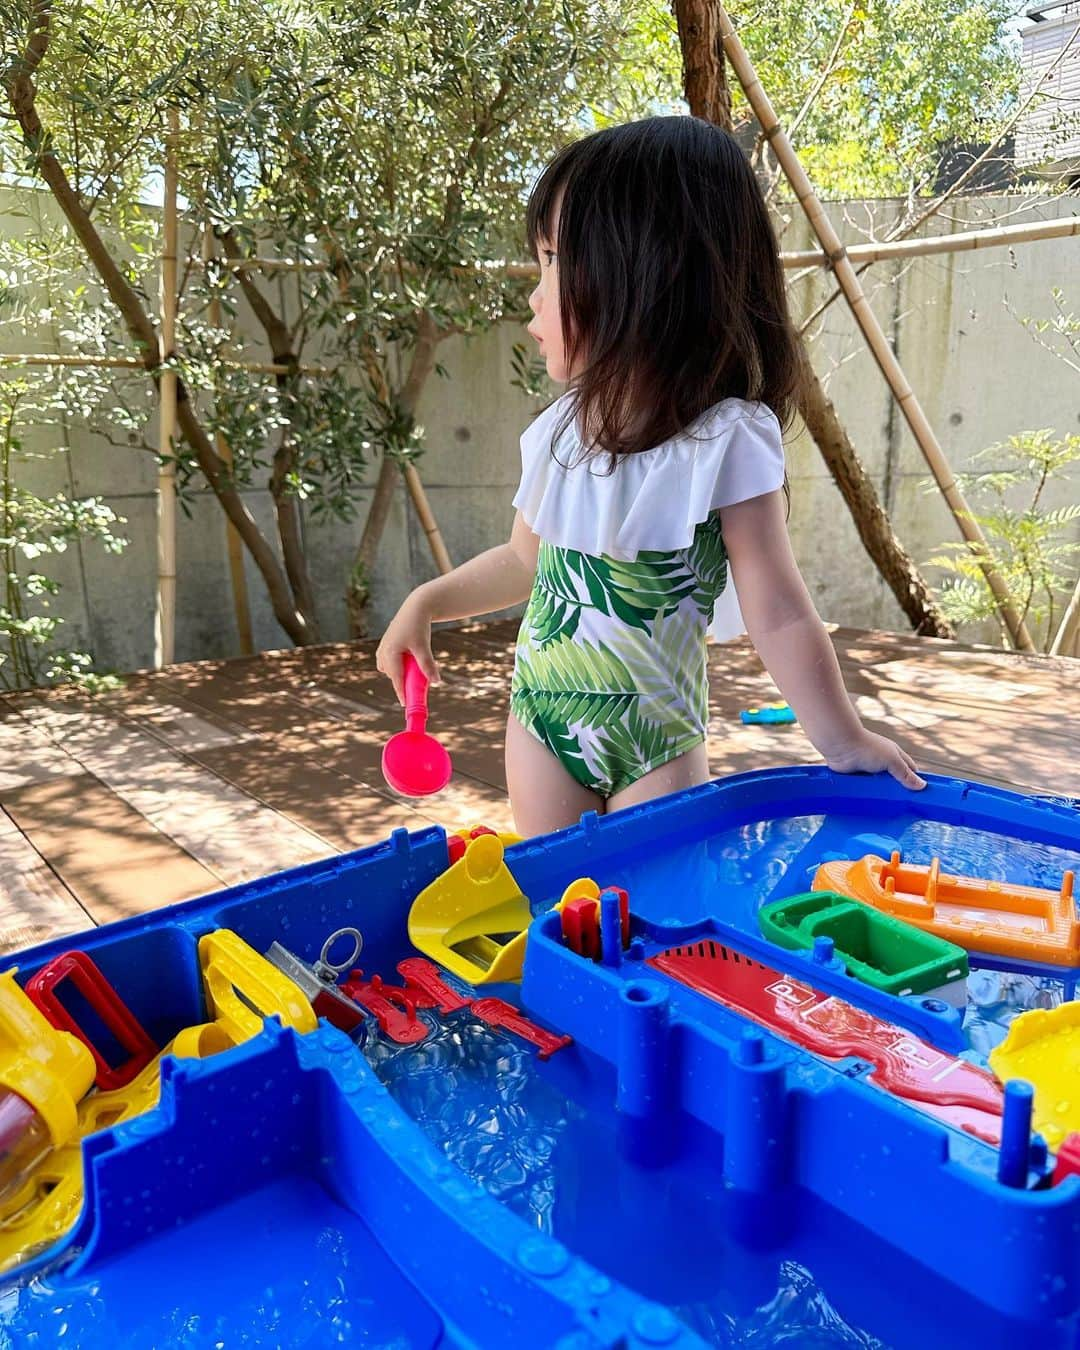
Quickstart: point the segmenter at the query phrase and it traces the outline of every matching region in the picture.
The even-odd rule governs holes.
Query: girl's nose
[[[540,310],[540,286],[538,285],[529,296],[528,301],[529,306],[533,313],[538,315]]]

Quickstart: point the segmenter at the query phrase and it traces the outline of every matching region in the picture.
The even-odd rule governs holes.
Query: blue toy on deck
[[[967,1016],[933,999],[887,994],[852,979],[823,953],[785,951],[760,937],[755,912],[764,901],[805,892],[824,857],[947,855],[969,870],[1042,887],[1080,859],[1080,815],[1074,805],[936,777],[916,796],[885,778],[856,779],[802,767],[740,776],[506,848],[505,863],[532,909],[521,984],[468,989],[417,959],[406,936],[409,907],[449,866],[446,834],[430,829],[81,935],[78,946],[163,1056],[157,1104],[82,1137],[84,1204],[70,1231],[5,1276],[0,1346],[71,1344],[83,1348],[306,1345],[611,1347],[845,1344],[905,1347],[1080,1346],[1080,1177],[1059,1173],[1030,1125],[1031,1097],[985,1071],[985,1046],[1004,1035],[986,968],[973,975]],[[346,927],[362,933],[364,972],[328,965],[327,936]],[[73,943],[67,938],[13,957],[23,988]],[[1061,999],[1072,976],[1026,975],[1025,997]],[[103,1026],[70,1000],[67,1008],[105,1046]]]

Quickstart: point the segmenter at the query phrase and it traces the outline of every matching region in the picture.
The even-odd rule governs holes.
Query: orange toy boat
[[[1071,968],[1080,965],[1080,926],[1073,897],[1074,872],[1065,871],[1060,892],[941,872],[940,859],[934,858],[929,867],[902,863],[899,852],[893,852],[889,862],[871,853],[860,860],[842,860],[823,863],[816,873],[812,889],[838,891],[972,951]]]

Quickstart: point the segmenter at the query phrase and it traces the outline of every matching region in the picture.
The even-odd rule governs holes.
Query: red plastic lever
[[[573,1044],[570,1035],[560,1035],[547,1031],[533,1023],[510,1004],[496,998],[484,998],[473,1002],[470,1009],[473,1015],[493,1028],[506,1031],[538,1047],[540,1061],[545,1061],[559,1050]]]
[[[598,901],[583,896],[565,903],[561,912],[561,926],[565,943],[574,952],[589,959],[597,959],[600,953]]]
[[[69,951],[51,960],[26,983],[26,994],[51,1024],[58,1029],[72,1033],[90,1050],[96,1065],[95,1083],[100,1090],[116,1089],[128,1084],[158,1055],[158,1048],[92,960],[82,951]],[[68,980],[85,999],[128,1056],[120,1065],[110,1066],[96,1045],[57,998],[56,989]]]
[[[359,978],[361,972],[353,970],[351,979],[340,987],[343,992],[375,1016],[382,1032],[398,1044],[417,1044],[428,1036],[428,1026],[416,1015],[416,1004],[407,994],[406,990],[394,985],[385,985],[377,974],[368,981]],[[395,1002],[401,1002],[402,1008],[395,1006]]]
[[[442,980],[435,966],[424,958],[417,957],[404,959],[397,965],[397,971],[405,981],[405,990],[413,999],[417,1008],[435,1008],[442,1017],[454,1013],[470,1006],[470,1001],[460,995]]]

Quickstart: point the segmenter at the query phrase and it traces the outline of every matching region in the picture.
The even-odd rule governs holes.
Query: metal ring
[[[363,947],[363,937],[359,930],[353,927],[343,927],[332,933],[324,943],[320,954],[319,965],[335,975],[348,971],[354,966],[360,955]],[[351,936],[354,942],[354,946],[348,959],[340,963],[333,963],[328,959],[330,951],[340,937]]]

